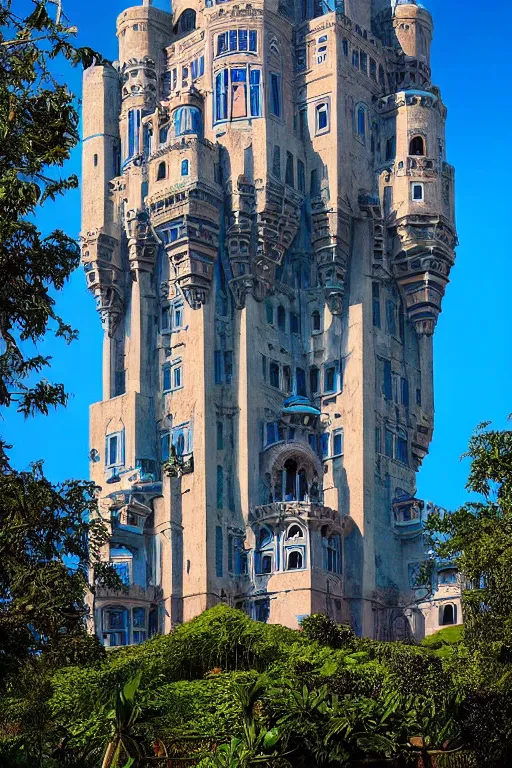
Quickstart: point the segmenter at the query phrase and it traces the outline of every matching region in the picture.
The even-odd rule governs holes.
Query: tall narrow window
[[[272,325],[274,322],[274,309],[273,305],[271,301],[267,300],[265,303],[266,319],[268,323]]]
[[[333,437],[332,456],[339,456],[343,454],[344,450],[344,434],[343,429],[338,429],[333,432]]]
[[[222,450],[224,447],[223,424],[221,421],[217,421],[216,426],[216,438],[217,450]]]
[[[303,368],[297,367],[296,370],[296,394],[302,396],[307,396],[306,379],[306,374]]]
[[[224,485],[224,475],[222,466],[218,465],[216,477],[217,481],[216,500],[218,509],[223,509]]]
[[[391,401],[392,397],[392,379],[391,362],[388,360],[383,360],[383,386],[382,390],[385,398]]]
[[[400,462],[406,465],[408,464],[408,450],[407,435],[405,431],[400,429],[396,437],[396,459]]]
[[[280,118],[282,115],[281,92],[281,78],[279,74],[275,73],[270,73],[270,110],[273,115]]]
[[[391,213],[392,206],[393,200],[393,186],[384,186],[384,216],[387,218]]]
[[[284,365],[282,370],[283,376],[282,375],[283,387],[283,391],[288,394],[291,392],[292,386],[291,373],[291,369],[289,365]]]
[[[223,577],[223,532],[221,526],[216,526],[215,549],[216,575],[218,577]]]
[[[319,370],[316,366],[310,367],[310,390],[312,395],[313,395],[319,392]]]
[[[380,303],[380,288],[379,283],[373,281],[372,286],[372,304],[373,326],[380,328],[381,326]]]
[[[288,152],[286,154],[285,183],[293,188],[294,184],[294,164],[293,157],[292,153]]]
[[[304,163],[299,158],[297,161],[297,184],[299,192],[305,194],[305,168]]]
[[[387,161],[394,160],[396,153],[396,136],[388,137],[386,141],[385,160]]]
[[[405,407],[409,407],[409,386],[408,379],[402,376],[401,381],[401,402]]]
[[[216,385],[222,383],[223,378],[222,373],[223,375],[223,355],[222,351],[216,350],[214,352],[214,380]]]
[[[215,84],[215,113],[216,121],[227,120],[228,85],[229,70],[225,69],[216,75]]]
[[[321,330],[321,316],[319,311],[317,310],[312,311],[311,320],[312,331],[313,333],[320,332]]]
[[[393,336],[397,336],[397,306],[396,302],[392,299],[388,299],[386,302],[386,311],[387,329],[389,333]]]
[[[311,171],[310,182],[310,191],[311,197],[316,197],[320,194],[320,190],[318,172],[316,168]]]
[[[269,382],[272,387],[279,388],[280,384],[280,378],[279,365],[276,361],[271,361],[269,368]]]
[[[280,179],[281,179],[281,153],[280,146],[275,145],[273,149],[273,158],[272,171],[273,175]]]
[[[188,176],[189,174],[189,159],[185,159],[181,161],[181,175],[184,176]]]
[[[256,117],[261,116],[262,112],[261,107],[261,69],[256,69],[251,67],[249,71],[250,75],[250,112],[252,117]]]
[[[363,106],[359,106],[357,110],[357,133],[359,137],[362,141],[366,141],[366,111]]]
[[[284,332],[286,329],[286,313],[284,307],[281,305],[279,305],[277,311],[277,321],[278,329]]]
[[[290,332],[293,334],[300,334],[300,319],[298,313],[290,312]]]
[[[327,365],[324,371],[324,393],[332,393],[336,391],[336,365]]]
[[[424,198],[424,185],[421,183],[411,183],[411,197],[414,202],[423,202]]]

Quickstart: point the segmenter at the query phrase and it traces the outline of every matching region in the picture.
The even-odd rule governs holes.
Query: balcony
[[[251,511],[252,522],[265,523],[277,523],[288,518],[298,518],[302,520],[306,523],[312,523],[317,525],[329,523],[332,528],[341,531],[344,527],[344,522],[346,518],[342,518],[338,512],[317,502],[303,501],[287,501],[283,502],[275,502],[268,504],[255,506]]]
[[[396,176],[412,176],[420,178],[434,178],[439,172],[439,161],[435,158],[427,157],[419,155],[406,156],[405,166],[403,161],[398,161],[396,167]]]
[[[163,592],[161,587],[157,586],[149,586],[145,588],[139,585],[132,584],[118,590],[101,586],[95,586],[95,593],[96,599],[112,599],[121,602],[128,600],[132,600],[148,602],[157,602],[162,599]]]
[[[411,538],[416,536],[421,533],[423,525],[422,513],[424,508],[424,502],[411,496],[407,493],[394,499],[393,504],[394,526],[395,534],[402,538]]]

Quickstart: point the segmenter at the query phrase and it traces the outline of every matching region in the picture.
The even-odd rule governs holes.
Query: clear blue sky
[[[507,104],[510,76],[510,30],[512,26],[512,12],[509,3],[499,3],[499,13],[490,15],[478,0],[426,0],[435,22],[432,62],[434,82],[439,85],[448,108],[447,145],[448,159],[456,168],[457,221],[460,244],[434,342],[436,422],[433,443],[418,477],[418,495],[452,509],[464,501],[467,465],[458,460],[475,425],[486,419],[501,427],[512,410],[511,379],[510,302],[507,227],[510,216],[508,186],[503,187],[508,153],[503,154],[503,141],[510,139],[510,108]],[[46,471],[53,480],[88,476],[88,404],[101,398],[101,330],[93,299],[85,288],[84,274],[79,269],[59,298],[57,307],[64,318],[80,330],[80,339],[68,347],[61,341],[50,340],[40,345],[40,352],[54,356],[49,379],[63,382],[72,395],[68,407],[27,421],[13,412],[5,414],[0,433],[15,446],[10,456],[19,469],[40,458],[45,460]],[[116,59],[115,17],[130,3],[123,0],[64,1],[64,7],[73,24],[79,26],[79,43],[93,47],[111,59]],[[80,227],[80,192],[72,192],[55,204],[47,203],[38,220],[43,232],[58,226],[77,237]],[[81,88],[81,73],[62,68],[62,76],[78,96]],[[80,151],[77,147],[68,166],[69,172],[80,172]]]

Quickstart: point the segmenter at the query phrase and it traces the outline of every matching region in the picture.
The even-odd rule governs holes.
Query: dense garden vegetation
[[[417,764],[423,750],[459,750],[466,756],[464,765],[505,766],[512,757],[512,695],[507,679],[510,667],[497,659],[491,668],[451,630],[447,641],[444,632],[420,646],[357,639],[348,627],[336,625],[321,615],[305,619],[302,632],[255,622],[239,611],[220,604],[167,635],[156,637],[139,646],[103,652],[100,647],[88,663],[88,648],[80,665],[54,667],[43,658],[31,660],[5,691],[0,702],[0,765],[5,766],[73,766],[180,765],[169,757],[194,758],[186,763],[203,767],[264,765],[297,767],[354,765],[393,757],[392,764]]]

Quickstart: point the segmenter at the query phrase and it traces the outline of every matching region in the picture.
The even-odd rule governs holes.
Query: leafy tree
[[[464,640],[471,646],[492,649],[504,660],[512,660],[512,430],[489,430],[489,421],[478,426],[470,440],[466,456],[472,460],[467,486],[468,490],[481,496],[483,501],[469,502],[452,514],[443,516],[436,513],[430,515],[427,526],[438,556],[454,559],[463,577]]]
[[[78,244],[58,228],[44,237],[34,221],[37,210],[47,199],[52,199],[79,185],[76,176],[60,177],[53,172],[62,167],[79,140],[78,117],[73,95],[52,76],[51,62],[60,55],[73,65],[89,66],[98,55],[88,48],[75,48],[71,42],[77,28],[67,26],[58,4],[53,19],[48,9],[52,7],[46,0],[34,0],[32,14],[22,19],[13,10],[11,0],[0,6],[0,138],[2,149],[0,156],[0,330],[0,407],[16,402],[18,410],[26,415],[39,411],[47,413],[49,407],[67,402],[63,384],[51,384],[42,378],[29,385],[26,379],[33,378],[49,365],[49,358],[30,353],[33,347],[50,329],[68,342],[75,338],[76,332],[56,314],[52,292],[61,290],[70,274],[79,264]]]
[[[63,384],[51,384],[39,376],[51,360],[33,352],[34,345],[50,331],[70,342],[77,333],[56,314],[53,293],[60,290],[79,262],[78,244],[58,228],[44,237],[36,226],[38,207],[78,184],[75,176],[61,178],[57,173],[78,141],[78,115],[72,94],[52,76],[52,63],[59,55],[72,65],[89,66],[97,55],[89,48],[76,48],[71,41],[77,29],[67,25],[58,0],[33,0],[33,10],[25,19],[17,15],[10,0],[0,6],[0,275],[0,407],[14,404],[26,416],[67,402]],[[88,585],[88,568],[97,562],[99,575],[116,580],[99,561],[99,550],[108,533],[96,513],[95,488],[88,482],[70,481],[54,486],[45,477],[40,463],[21,473],[12,468],[6,454],[7,447],[0,441],[0,679],[29,657],[42,651],[58,663],[71,662],[99,653],[94,640],[86,639],[84,593]]]

